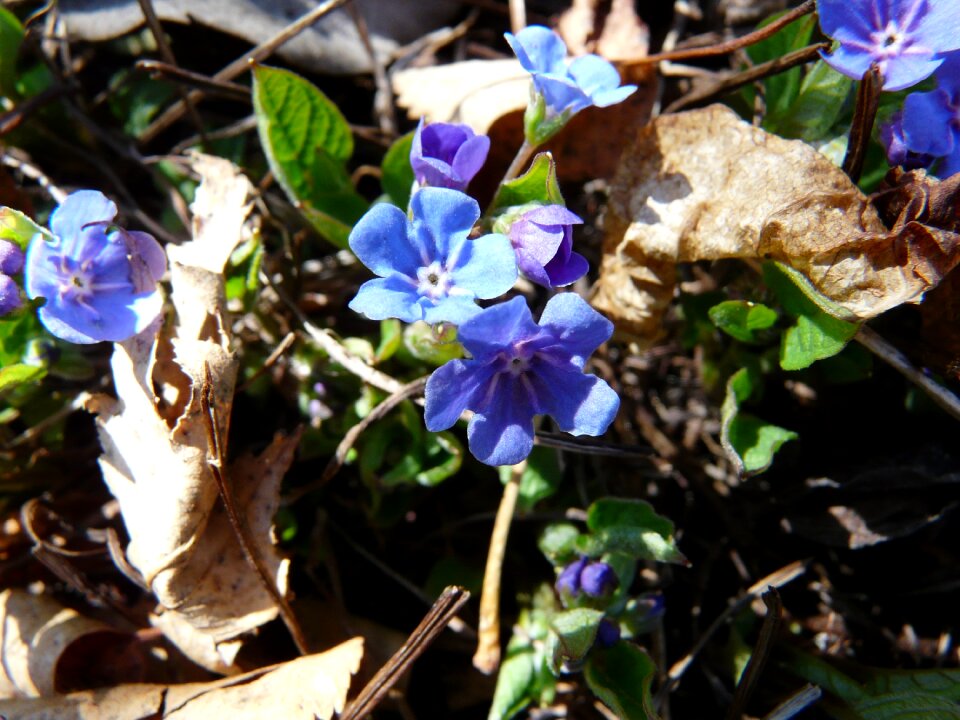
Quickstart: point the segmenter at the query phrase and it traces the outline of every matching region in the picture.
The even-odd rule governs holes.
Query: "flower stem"
[[[537,146],[532,144],[525,138],[516,155],[500,183],[501,188],[506,183],[518,176],[533,154]]]
[[[473,659],[473,665],[484,674],[491,674],[497,670],[501,658],[499,608],[500,590],[503,562],[508,536],[518,497],[521,477],[526,466],[526,460],[512,467],[509,480],[505,486],[492,530],[481,595],[478,634],[478,646]]]

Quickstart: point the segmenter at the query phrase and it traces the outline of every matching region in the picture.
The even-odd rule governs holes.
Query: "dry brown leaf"
[[[955,233],[910,221],[889,231],[870,202],[835,165],[803,142],[779,138],[744,122],[723,105],[660,117],[639,132],[633,147],[624,155],[612,186],[600,280],[595,290],[594,304],[613,318],[620,330],[650,342],[662,331],[662,314],[673,295],[677,263],[726,258],[770,258],[786,262],[805,273],[819,291],[857,317],[867,319],[905,302],[916,302],[960,261],[960,239]]]
[[[193,206],[193,241],[168,249],[173,305],[177,313],[172,337],[158,336],[157,327],[116,346],[111,363],[118,401],[100,397],[90,404],[97,413],[103,454],[100,463],[106,483],[118,500],[131,541],[126,551],[131,564],[140,572],[164,609],[162,626],[188,656],[212,670],[226,672],[240,646],[234,639],[276,617],[277,608],[243,557],[223,509],[209,463],[213,456],[208,440],[208,421],[200,405],[200,386],[209,372],[221,437],[226,439],[238,362],[231,348],[225,308],[223,267],[243,235],[251,184],[229,161],[196,154],[191,163],[202,179]],[[286,593],[287,562],[281,559],[273,546],[270,525],[281,477],[292,458],[291,440],[278,439],[265,454],[263,461],[241,460],[236,471],[242,475],[251,464],[259,463],[256,480],[236,484],[240,512],[246,512],[260,551],[281,593]]]
[[[564,39],[571,54],[576,55],[594,53],[613,61],[626,61],[644,57],[648,54],[649,30],[637,15],[634,0],[613,0],[607,3],[596,0],[574,0],[572,6],[562,14],[558,22],[557,30]]]
[[[35,595],[21,589],[9,589],[0,593],[0,698],[23,697],[36,697],[81,686],[90,686],[81,681],[90,674],[82,671],[83,667],[95,670],[97,680],[105,682],[128,682],[139,679],[142,669],[142,660],[136,651],[133,636],[109,627],[103,623],[87,618],[43,595]],[[124,663],[107,663],[107,658],[124,658]]]
[[[354,638],[324,653],[302,657],[283,664],[208,683],[196,683],[177,685],[122,685],[112,688],[30,700],[0,701],[0,715],[19,720],[141,720],[146,717],[179,720],[207,720],[218,717],[228,717],[232,720],[258,720],[267,716],[289,720],[329,720],[343,708],[352,676],[357,670],[363,655],[363,638]]]

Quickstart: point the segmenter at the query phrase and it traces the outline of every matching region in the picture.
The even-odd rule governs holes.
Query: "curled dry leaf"
[[[818,290],[847,311],[851,318],[867,319],[906,302],[916,302],[960,261],[960,237],[952,230],[906,218],[888,230],[872,204],[839,169],[805,143],[779,138],[743,122],[725,106],[712,107],[660,117],[640,131],[632,148],[625,153],[612,186],[601,275],[593,303],[612,317],[620,330],[649,343],[662,331],[662,314],[673,296],[677,263],[726,258],[768,258],[785,262],[804,273]]]
[[[139,680],[142,670],[142,661],[133,637],[92,619],[87,618],[43,595],[34,595],[21,589],[9,589],[0,593],[0,698],[36,697],[77,688]]]
[[[324,653],[302,657],[286,663],[211,682],[174,685],[121,685],[112,688],[30,700],[0,701],[0,715],[21,720],[140,720],[147,717],[175,720],[207,720],[218,717],[228,717],[232,720],[258,720],[267,716],[287,720],[329,720],[343,708],[352,675],[358,670],[363,653],[363,638],[354,638]]]
[[[613,61],[632,60],[644,57],[648,54],[649,30],[637,14],[634,0],[613,0],[609,2],[598,0],[574,0],[573,5],[560,16],[557,29],[565,41],[572,55],[594,53]]]
[[[243,557],[224,513],[210,465],[215,456],[208,440],[210,420],[201,408],[201,383],[209,372],[220,437],[226,439],[237,370],[225,310],[223,267],[242,238],[251,184],[226,160],[196,154],[192,165],[202,179],[193,206],[193,241],[168,249],[173,304],[177,318],[170,338],[154,327],[115,347],[111,363],[118,400],[98,396],[89,404],[97,419],[103,453],[99,461],[107,485],[118,500],[130,540],[126,555],[163,606],[166,623],[180,630],[170,635],[191,658],[211,669],[224,672],[240,646],[232,640],[274,618],[278,610]],[[242,460],[238,463],[241,474],[253,463],[262,473],[238,488],[239,512],[247,515],[260,551],[281,593],[286,591],[287,562],[278,557],[269,528],[280,479],[293,456],[290,441],[279,440],[266,452],[262,462]]]

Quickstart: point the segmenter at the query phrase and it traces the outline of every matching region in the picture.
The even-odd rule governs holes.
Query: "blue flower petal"
[[[540,325],[551,334],[577,367],[582,368],[585,361],[600,345],[609,339],[613,331],[613,324],[593,308],[582,298],[574,293],[567,292],[556,295],[548,301],[541,316]]]
[[[516,34],[506,33],[505,38],[519,59],[524,69],[531,73],[563,73],[565,69],[566,46],[560,37],[553,31],[543,26],[537,25],[532,25],[525,28]]]
[[[474,199],[459,191],[445,188],[431,188],[427,187],[415,193],[411,201],[411,209],[414,219],[414,228],[418,238],[424,246],[431,245],[436,248],[436,256],[430,258],[444,260],[461,239],[466,238],[480,216],[480,207]]]
[[[850,39],[868,36],[873,29],[868,20],[874,16],[873,6],[876,0],[817,0],[817,10],[821,28],[824,34],[838,40]]]
[[[870,54],[847,45],[841,45],[829,53],[820,50],[821,58],[831,67],[838,72],[851,78],[860,79],[874,61]]]
[[[469,290],[476,298],[487,299],[498,297],[512,288],[517,278],[517,261],[509,239],[502,234],[488,234],[472,240],[463,241],[456,264],[451,273],[454,287]]]
[[[408,232],[408,221],[405,213],[395,206],[384,203],[372,207],[357,223],[351,232],[348,241],[350,247],[361,262],[378,276],[385,277],[393,273],[415,277],[417,268],[427,264],[432,260],[432,247],[426,248],[414,245]]]
[[[100,192],[91,190],[80,190],[68,195],[60,206],[51,215],[49,226],[53,234],[66,240],[78,235],[84,226],[97,222],[110,223],[117,215],[117,206]]]
[[[930,53],[906,55],[887,61],[881,61],[879,65],[884,77],[883,91],[898,91],[915,85],[933,74],[942,63],[943,59]]]
[[[420,304],[423,309],[423,320],[430,324],[445,322],[458,326],[477,315],[481,310],[476,304],[472,296],[459,296],[455,295],[433,300],[421,297]]]
[[[560,430],[575,435],[599,436],[605,432],[616,416],[620,403],[618,395],[606,382],[595,376],[585,374],[578,370],[563,368],[543,362],[537,364],[536,371],[527,374],[542,405],[543,411],[555,419]]]
[[[960,172],[960,133],[954,135],[954,147],[952,152],[941,161],[938,171],[938,176],[944,178],[950,177]]]
[[[908,149],[914,152],[942,156],[952,152],[953,140],[950,124],[954,115],[948,94],[940,89],[932,92],[910,94],[905,98],[902,125],[904,138]]]
[[[574,59],[571,63],[568,70],[569,74],[580,88],[592,98],[597,92],[615,89],[620,85],[620,77],[615,67],[608,61],[596,55],[586,55]]]
[[[534,86],[539,93],[543,95],[546,103],[555,113],[560,114],[567,112],[572,115],[591,105],[589,96],[571,79],[565,76],[553,74],[537,74],[533,76]]]
[[[383,278],[376,278],[364,283],[348,306],[353,310],[373,320],[396,318],[406,322],[414,322],[423,319],[423,311],[419,304],[420,296],[411,282],[397,274]]]
[[[558,255],[544,267],[551,287],[561,287],[571,284],[585,275],[589,269],[589,262],[580,253],[572,252],[565,259]]]
[[[924,14],[922,18],[922,39],[926,45],[941,53],[960,50],[960,12],[956,3],[942,0],[927,0]]]
[[[486,401],[476,412],[468,427],[468,440],[470,451],[482,462],[489,465],[513,465],[525,459],[532,450],[534,435],[533,417],[536,411],[531,404],[529,394],[523,383],[508,372],[497,375],[494,381],[496,386],[488,389]]]
[[[458,150],[453,160],[452,168],[456,176],[463,180],[464,186],[468,184],[484,165],[490,148],[490,138],[485,135],[478,135],[465,141]]]
[[[454,360],[445,364],[434,372],[428,379],[424,394],[425,400],[425,422],[427,429],[433,432],[444,430],[452,426],[469,406],[477,404],[481,401],[495,369],[491,364],[468,363],[461,360]]]
[[[471,354],[475,358],[482,361],[499,352],[506,346],[524,340],[532,339],[540,333],[540,328],[533,320],[525,299],[521,297],[515,297],[510,300],[487,308],[458,328],[458,339]]]

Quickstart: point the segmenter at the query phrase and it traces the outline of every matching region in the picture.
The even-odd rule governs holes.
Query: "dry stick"
[[[177,67],[176,60],[153,6],[152,0],[138,0],[147,24],[157,44],[158,49],[165,62],[170,66]],[[178,85],[176,90],[180,95],[191,120],[195,125],[205,144],[207,144],[202,120],[189,94],[182,86]]]
[[[886,362],[919,387],[939,406],[956,419],[960,421],[960,398],[916,368],[905,355],[870,328],[864,324],[858,330],[854,339]]]
[[[850,131],[846,154],[841,168],[850,178],[853,183],[857,183],[861,174],[869,141],[878,110],[883,78],[879,68],[873,64],[862,77],[857,93],[855,108]]]
[[[726,714],[726,720],[738,720],[742,718],[745,707],[769,658],[772,647],[783,618],[783,608],[781,599],[777,590],[771,586],[763,593],[762,598],[767,610],[754,650],[737,686],[733,700]]]
[[[358,720],[367,716],[412,664],[439,635],[470,597],[470,593],[463,588],[451,586],[446,588],[417,627],[402,646],[376,674],[353,701],[344,710],[339,716],[340,720]]]
[[[213,386],[209,365],[204,363],[204,374],[200,389],[200,402],[205,421],[208,445],[212,454],[208,459],[208,465],[215,480],[229,520],[246,560],[260,580],[265,589],[277,605],[279,612],[299,651],[303,656],[309,654],[309,646],[290,606],[277,587],[252,537],[246,519],[238,512],[232,488],[225,478],[223,442],[220,433],[220,423],[213,395]]]
[[[57,204],[62,204],[67,197],[67,193],[54,184],[38,167],[29,161],[16,157],[8,150],[0,150],[0,163],[15,170],[31,180],[35,181],[42,189],[46,191]]]
[[[512,33],[516,34],[525,28],[527,24],[526,13],[525,0],[508,0],[511,29]]]
[[[492,674],[499,666],[501,654],[500,639],[499,603],[503,561],[508,537],[519,493],[520,481],[526,465],[526,460],[511,467],[510,477],[504,489],[492,530],[481,595],[478,631],[478,646],[473,658],[473,665],[484,674]]]
[[[362,43],[370,59],[376,90],[374,101],[374,108],[381,132],[396,137],[397,129],[397,123],[393,103],[393,95],[390,83],[383,63],[377,55],[370,39],[367,23],[356,3],[351,3],[348,7]]]
[[[763,720],[789,720],[800,712],[820,699],[822,692],[819,687],[811,684],[807,684],[763,718]]]
[[[535,151],[537,146],[533,145],[525,138],[523,142],[500,183],[499,187],[501,188],[508,182],[518,176]],[[495,196],[494,203],[497,200]]]
[[[255,371],[237,390],[237,394],[247,389],[268,370],[272,367],[283,354],[292,346],[296,339],[296,333],[291,331],[287,334],[265,360],[262,366]]]
[[[375,407],[360,421],[349,429],[342,439],[321,475],[317,480],[300,487],[288,494],[284,501],[284,505],[290,505],[309,493],[319,489],[332,479],[344,464],[347,454],[361,434],[372,424],[381,419],[403,401],[413,396],[421,394],[426,385],[428,377],[424,376],[409,383],[393,393]]]
[[[234,79],[248,69],[251,62],[258,62],[266,58],[281,46],[312,25],[329,12],[343,5],[348,0],[328,0],[302,16],[269,39],[249,51],[212,76],[215,81],[228,81]],[[147,127],[140,137],[141,141],[145,143],[150,141],[181,117],[186,108],[183,101],[178,101]],[[193,90],[188,96],[193,103],[199,101],[204,95],[202,90]]]
[[[154,60],[138,60],[134,65],[135,70],[148,73],[161,78],[200,89],[210,94],[219,94],[232,99],[249,101],[251,92],[249,87],[233,82],[215,80],[211,77],[160,61]]]
[[[815,0],[806,0],[804,3],[763,28],[736,39],[715,45],[704,47],[666,52],[626,61],[620,64],[627,66],[652,64],[663,61],[684,60],[727,54],[754,44],[771,36],[787,25],[799,18],[815,10]]]
[[[676,112],[694,105],[705,104],[745,85],[782,72],[815,59],[821,50],[827,50],[831,45],[825,42],[808,46],[736,74],[720,80],[715,84],[703,89],[696,90],[678,99],[665,109],[665,113]]]
[[[795,561],[754,583],[746,592],[727,607],[711,624],[685,656],[673,664],[667,675],[667,680],[658,692],[656,703],[659,707],[670,692],[676,689],[682,676],[716,631],[729,621],[743,608],[751,602],[769,586],[779,588],[794,580],[806,571],[807,561]]]

